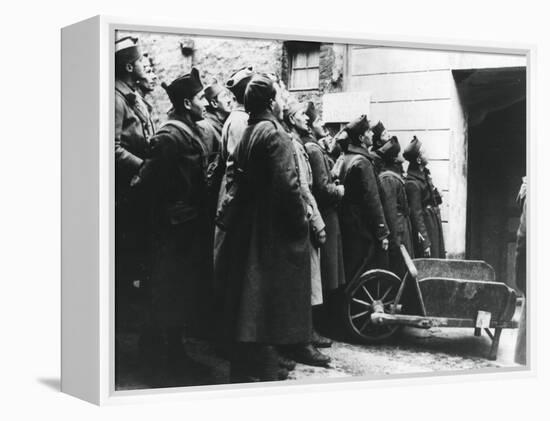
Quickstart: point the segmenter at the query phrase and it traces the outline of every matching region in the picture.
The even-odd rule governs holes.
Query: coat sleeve
[[[312,192],[316,199],[318,205],[322,208],[327,208],[337,204],[341,198],[338,192],[336,185],[332,180],[332,176],[325,165],[325,159],[323,153],[319,147],[311,144],[306,144],[305,147],[309,157],[313,178],[313,183]]]
[[[123,123],[126,112],[126,108],[127,106],[124,100],[117,94],[115,94],[115,159],[116,165],[120,168],[129,170],[136,173],[142,164],[142,159],[129,152],[124,146],[122,141]]]
[[[380,184],[384,198],[383,202],[384,212],[390,233],[390,246],[399,246],[399,236],[397,235],[398,229],[398,213],[396,185],[395,186],[396,181],[391,178],[391,176],[382,176],[379,177]]]
[[[310,189],[308,182],[308,170],[309,172],[307,157],[305,156],[306,152],[297,141],[293,141],[297,163],[298,173],[299,182],[303,197],[305,201],[311,208],[312,213],[309,221],[313,232],[316,233],[325,229],[325,224],[318,207],[317,202]]]
[[[413,181],[406,181],[405,186],[411,217],[412,226],[414,231],[421,234],[423,238],[422,247],[425,249],[431,246],[431,243],[427,231],[422,210],[421,195],[421,190],[417,183]],[[415,243],[420,239],[414,239]]]
[[[139,171],[141,182],[144,186],[155,190],[158,194],[162,195],[165,189],[170,182],[170,174],[174,174],[174,169],[176,165],[177,149],[177,144],[174,137],[165,132],[161,132],[152,137],[151,142],[151,159],[145,160]]]
[[[374,231],[378,240],[382,240],[388,237],[389,233],[378,188],[378,183],[372,164],[366,159],[361,159],[354,170],[359,173],[362,202],[367,211],[367,213],[372,219]]]
[[[281,212],[289,223],[292,231],[302,232],[308,225],[306,204],[303,199],[297,172],[294,155],[294,148],[291,140],[285,137],[285,134],[279,131],[275,131],[269,137],[267,143],[267,153],[269,169],[272,176],[272,185],[274,201],[280,208]]]

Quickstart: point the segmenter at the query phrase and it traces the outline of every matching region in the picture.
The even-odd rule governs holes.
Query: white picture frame
[[[335,379],[272,384],[207,386],[133,391],[115,391],[114,386],[114,187],[114,157],[112,140],[114,136],[114,51],[115,31],[124,30],[273,39],[334,42],[432,50],[462,51],[525,56],[527,64],[527,138],[528,176],[533,172],[529,164],[531,137],[531,119],[534,46],[522,44],[468,43],[452,40],[414,39],[349,33],[316,32],[300,30],[284,31],[272,28],[234,27],[230,25],[212,27],[176,22],[98,16],[62,29],[62,367],[61,388],[63,392],[99,405],[146,401],[161,401],[194,397],[237,396],[241,393],[257,394],[276,387],[278,393],[348,387],[374,387],[391,382],[410,384],[426,380],[426,374],[370,378]],[[534,370],[529,340],[527,346],[528,363],[526,367],[499,369],[480,372],[478,376],[506,378]],[[528,269],[528,302],[532,293]],[[534,309],[529,305],[527,319],[531,320]],[[430,373],[429,378],[438,376]]]

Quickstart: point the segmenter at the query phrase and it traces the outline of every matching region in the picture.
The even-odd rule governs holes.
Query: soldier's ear
[[[126,63],[125,68],[128,73],[132,73],[134,69],[134,67],[133,63]]]
[[[187,110],[191,110],[191,100],[186,98],[184,98],[183,103],[184,108]]]

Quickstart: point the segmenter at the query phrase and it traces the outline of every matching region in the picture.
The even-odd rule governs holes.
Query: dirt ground
[[[403,374],[460,371],[484,368],[515,367],[514,356],[516,336],[516,330],[504,330],[502,334],[497,361],[490,361],[486,358],[491,345],[490,339],[484,334],[480,337],[474,337],[472,329],[450,329],[434,328],[427,330],[408,328],[403,330],[399,336],[387,344],[369,345],[350,344],[343,342],[335,342],[331,348],[321,350],[333,359],[329,369],[306,366],[299,364],[290,377],[294,379],[360,376],[378,376],[388,374]]]
[[[490,349],[491,341],[485,333],[480,337],[474,337],[473,329],[455,328],[433,328],[429,330],[406,328],[389,343],[373,345],[352,344],[336,340],[332,347],[321,350],[333,359],[329,368],[321,368],[298,364],[295,370],[291,372],[288,381],[307,379],[338,378],[357,376],[376,376],[396,374],[427,373],[438,373],[487,368],[516,367],[514,357],[517,329],[503,330],[497,360],[489,361],[486,357]],[[211,345],[202,341],[190,340],[186,341],[186,348],[191,358],[198,365],[177,372],[171,369],[155,373],[155,385],[150,382],[145,374],[149,368],[139,366],[136,361],[137,335],[126,335],[122,340],[120,364],[117,373],[117,390],[126,390],[159,387],[223,384],[228,382],[229,370],[229,363],[218,355]]]

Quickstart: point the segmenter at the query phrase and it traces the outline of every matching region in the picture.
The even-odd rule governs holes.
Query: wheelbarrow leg
[[[481,336],[481,328],[476,328],[478,327],[474,328],[474,336],[478,337]]]
[[[500,338],[502,332],[502,328],[498,327],[495,330],[494,335],[490,338],[492,339],[492,343],[490,351],[488,358],[489,360],[494,361],[497,359],[497,356]]]

